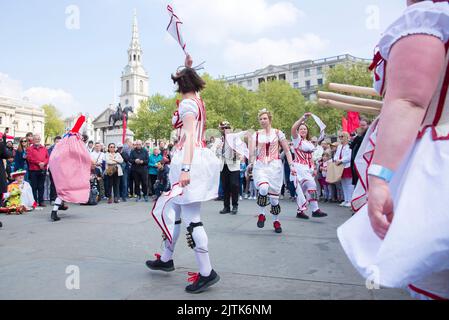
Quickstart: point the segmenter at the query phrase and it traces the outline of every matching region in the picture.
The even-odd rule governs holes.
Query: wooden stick
[[[330,83],[329,85],[329,89],[334,91],[348,93],[354,94],[369,95],[369,96],[378,97],[379,95],[373,88],[357,86],[342,84],[334,83]]]
[[[380,101],[369,99],[362,98],[343,95],[329,92],[318,91],[318,98],[327,99],[345,103],[358,105],[362,106],[366,106],[378,109],[381,109],[383,105],[384,104]]]
[[[367,106],[363,106],[345,103],[327,99],[319,99],[318,102],[322,105],[339,109],[349,111],[351,111],[363,113],[376,115],[380,114],[380,109],[374,108]]]

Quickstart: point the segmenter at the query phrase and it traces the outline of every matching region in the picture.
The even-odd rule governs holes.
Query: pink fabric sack
[[[56,189],[58,197],[64,201],[72,203],[87,203],[89,198],[90,190],[90,185],[91,159],[87,149],[81,138],[79,131],[85,120],[84,115],[78,119],[77,123],[70,133],[66,134],[62,140],[57,144],[51,154],[49,161],[49,166]]]

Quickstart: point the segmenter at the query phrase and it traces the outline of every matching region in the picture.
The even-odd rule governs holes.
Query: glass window
[[[299,88],[299,82],[294,82],[293,85],[294,88],[297,89]]]
[[[310,76],[310,69],[305,69],[305,74],[306,78],[308,76]]]
[[[317,81],[317,83],[319,86],[323,85],[323,79],[321,78],[320,77]]]
[[[298,79],[299,77],[299,72],[298,71],[294,71],[293,74],[293,79]]]
[[[142,80],[140,80],[139,88],[141,93],[143,93],[144,89],[144,84]]]
[[[129,80],[126,80],[126,92],[129,92],[130,90],[130,85]]]
[[[265,78],[259,78],[258,81],[260,85],[262,83],[265,82]]]
[[[285,82],[286,78],[286,75],[284,74],[280,74],[279,76],[279,80],[284,80]]]
[[[308,79],[305,83],[307,89],[309,89],[311,86],[311,81],[309,80]]]
[[[252,80],[247,80],[247,86],[250,87],[252,86]]]
[[[317,67],[317,74],[320,75],[322,74],[322,67],[320,66],[321,67]]]

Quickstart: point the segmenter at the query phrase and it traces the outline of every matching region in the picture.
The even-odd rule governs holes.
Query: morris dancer
[[[200,273],[189,273],[191,284],[186,287],[187,293],[199,293],[219,281],[220,277],[212,268],[208,251],[208,238],[200,217],[201,203],[217,198],[220,173],[220,162],[213,152],[207,148],[205,137],[206,123],[206,111],[204,103],[199,94],[206,84],[192,67],[192,58],[188,55],[185,62],[185,68],[172,77],[174,83],[178,85],[178,92],[183,96],[173,120],[173,125],[179,131],[178,143],[171,162],[169,178],[173,185],[172,189],[168,194],[164,194],[156,201],[152,214],[156,221],[163,231],[164,243],[164,250],[162,255],[156,254],[157,260],[147,261],[146,265],[151,269],[169,272],[174,270],[173,254],[180,232],[181,217],[187,228],[187,237],[188,245],[194,250]]]
[[[60,220],[57,214],[59,210],[68,210],[64,202],[84,204],[88,202],[90,191],[90,179],[91,165],[92,161],[88,151],[79,133],[82,126],[85,121],[85,117],[81,116],[71,131],[63,137],[63,138],[55,147],[51,154],[49,161],[49,167],[52,173],[52,177],[55,185],[57,196],[51,214],[51,220],[55,222]]]
[[[291,131],[295,153],[295,158],[294,162],[296,171],[296,175],[291,175],[290,180],[294,182],[297,196],[296,200],[298,208],[297,211],[297,218],[304,219],[310,219],[305,213],[307,209],[307,201],[312,211],[312,216],[316,218],[326,217],[328,215],[319,209],[318,203],[317,186],[314,177],[316,173],[315,163],[313,161],[312,156],[316,148],[310,140],[310,136],[309,129],[305,123],[312,114],[310,113],[306,113],[293,125]]]
[[[426,299],[449,299],[449,199],[447,195],[449,191],[449,60],[449,1],[409,1],[408,7],[400,18],[393,23],[384,34],[379,44],[379,50],[372,65],[376,78],[375,87],[384,97],[384,103],[380,117],[369,129],[356,158],[356,167],[360,178],[352,204],[353,208],[359,210],[350,220],[338,229],[338,235],[343,248],[353,264],[362,275],[383,286],[395,288],[409,287],[414,296]]]
[[[264,227],[266,219],[265,207],[269,204],[268,200],[270,200],[271,206],[271,212],[274,221],[273,225],[276,233],[282,233],[281,224],[279,220],[279,216],[281,209],[279,202],[279,197],[282,188],[284,175],[282,162],[280,158],[280,146],[284,151],[288,162],[291,168],[291,174],[295,175],[296,171],[285,135],[282,131],[271,127],[272,121],[272,114],[268,110],[264,109],[258,113],[259,122],[262,129],[253,134],[250,145],[250,161],[253,171],[254,182],[259,193],[257,201],[259,208],[259,212],[257,225],[260,229]]]

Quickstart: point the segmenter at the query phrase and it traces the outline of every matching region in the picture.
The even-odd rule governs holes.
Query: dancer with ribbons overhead
[[[316,148],[310,140],[310,132],[306,122],[309,117],[313,118],[320,128],[321,135],[319,141],[323,139],[325,134],[324,131],[326,127],[322,121],[316,116],[311,113],[305,113],[292,127],[291,132],[293,140],[295,154],[294,165],[296,170],[296,174],[290,176],[290,180],[293,181],[296,189],[297,198],[296,199],[298,208],[297,211],[297,218],[304,219],[310,219],[305,213],[309,205],[312,211],[312,217],[318,218],[325,217],[328,215],[319,209],[318,202],[317,186],[314,177],[316,173],[315,163],[313,162],[312,155]]]

